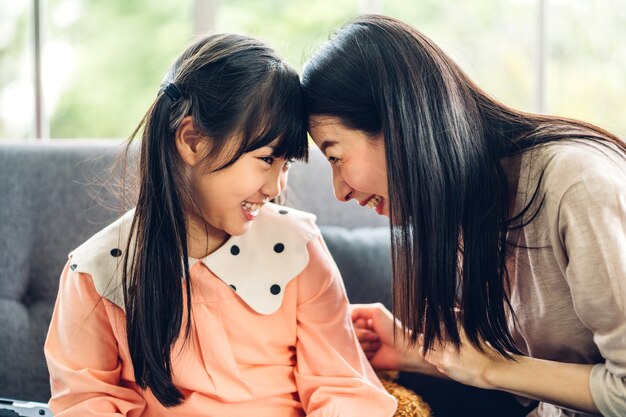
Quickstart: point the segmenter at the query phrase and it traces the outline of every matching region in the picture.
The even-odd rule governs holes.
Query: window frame
[[[34,96],[34,140],[41,142],[47,142],[51,139],[49,131],[49,117],[45,110],[42,62],[42,55],[45,42],[45,12],[46,0],[33,0],[33,38],[32,52],[33,56]],[[536,53],[534,59],[535,75],[535,112],[542,113],[546,111],[546,103],[547,87],[546,83],[547,51],[547,0],[536,0],[537,8],[535,24],[537,32],[536,47]],[[219,0],[193,0],[193,25],[195,34],[203,33],[215,27],[215,19],[219,4]],[[360,13],[379,13],[383,10],[384,0],[361,0]]]

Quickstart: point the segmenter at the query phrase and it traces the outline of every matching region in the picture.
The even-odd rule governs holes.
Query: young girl
[[[355,307],[353,314],[365,350],[375,366],[442,375],[471,386],[505,391],[541,401],[531,416],[583,416],[600,413],[608,417],[626,416],[626,144],[615,135],[593,125],[569,119],[525,113],[499,103],[476,86],[432,41],[406,23],[385,16],[362,16],[344,26],[306,65],[302,77],[309,116],[309,132],[332,165],[336,197],[342,201],[356,200],[391,218],[394,277],[394,307],[414,348],[408,350],[400,338],[393,338],[394,320],[380,305]],[[497,415],[512,415],[506,409]]]
[[[358,346],[347,310],[347,302],[340,276],[314,222],[314,216],[270,203],[284,189],[291,160],[307,158],[307,143],[298,75],[264,44],[247,37],[225,34],[203,38],[189,47],[173,65],[157,97],[140,125],[143,130],[139,164],[139,189],[137,207],[72,251],[62,275],[58,296],[45,347],[51,379],[51,408],[56,416],[297,416],[393,416],[397,402],[383,389]]]

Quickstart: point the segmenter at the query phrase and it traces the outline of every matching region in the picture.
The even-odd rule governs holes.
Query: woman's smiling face
[[[332,168],[333,178],[333,186],[336,198],[340,201],[345,202],[355,198],[362,206],[368,205],[382,215],[389,216],[389,205],[385,153],[382,133],[372,136],[361,131],[348,128],[337,117],[317,115],[309,117],[309,134],[328,160]]]

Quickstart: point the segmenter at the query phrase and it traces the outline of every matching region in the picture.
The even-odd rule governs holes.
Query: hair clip
[[[161,91],[167,95],[173,103],[175,103],[179,101],[182,97],[182,93],[181,91],[175,83],[168,83],[163,88],[162,86]]]

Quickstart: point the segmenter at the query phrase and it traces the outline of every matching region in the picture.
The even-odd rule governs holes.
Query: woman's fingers
[[[382,303],[374,303],[372,304],[354,304],[350,306],[352,320],[355,326],[372,329],[378,333],[389,333],[393,331],[393,316]]]
[[[351,317],[354,323],[356,320],[362,319],[366,320],[371,319],[375,312],[375,304],[350,304]]]
[[[355,330],[357,338],[367,358],[371,359],[381,347],[381,342],[379,336],[373,331],[356,327]]]
[[[380,339],[377,333],[368,329],[356,328],[355,329],[355,333],[356,331],[357,338],[361,343],[366,342],[376,342],[380,341]]]
[[[364,318],[358,318],[355,320],[353,320],[353,325],[354,323],[355,328],[362,329],[367,329],[371,327],[368,324],[368,320]]]

